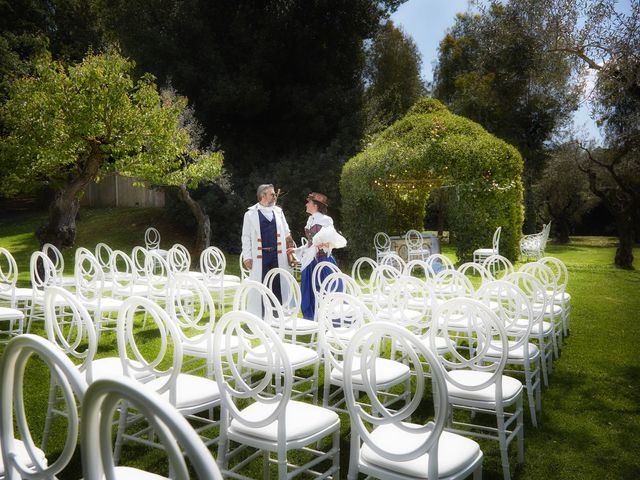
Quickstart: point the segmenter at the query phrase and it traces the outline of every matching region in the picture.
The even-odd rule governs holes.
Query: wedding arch
[[[375,233],[382,230],[390,234],[402,234],[410,229],[422,229],[428,196],[435,187],[447,189],[449,231],[456,244],[458,258],[464,261],[471,260],[473,249],[490,246],[494,229],[502,225],[500,252],[511,259],[517,257],[517,246],[521,235],[523,218],[522,197],[522,157],[515,148],[486,131],[482,126],[466,118],[453,114],[438,100],[423,97],[410,110],[407,115],[379,134],[366,149],[348,161],[343,167],[340,184],[342,203],[342,227],[349,241],[350,255],[354,257],[370,254]]]

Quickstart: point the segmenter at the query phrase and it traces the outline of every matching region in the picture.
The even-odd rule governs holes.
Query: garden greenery
[[[448,192],[450,233],[457,246],[457,256],[462,261],[470,261],[474,249],[490,246],[493,233],[497,226],[502,226],[500,253],[512,259],[516,258],[523,220],[521,175],[523,168],[522,157],[514,147],[497,138],[469,119],[452,114],[438,100],[423,97],[410,110],[407,115],[382,132],[366,149],[348,161],[343,168],[341,180],[343,227],[350,244],[350,256],[372,255],[374,233],[381,231],[400,236],[413,227],[422,230],[427,198],[432,188],[445,187]]]

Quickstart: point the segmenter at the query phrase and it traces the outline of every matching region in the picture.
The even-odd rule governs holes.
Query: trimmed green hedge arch
[[[422,229],[427,197],[431,189],[443,185],[449,188],[449,214],[450,232],[456,244],[458,259],[469,261],[475,248],[489,247],[495,227],[502,226],[500,253],[511,259],[516,259],[523,221],[522,198],[522,158],[515,148],[486,131],[482,126],[468,119],[453,114],[438,100],[423,97],[410,110],[407,115],[382,132],[366,149],[348,161],[343,167],[340,185],[342,201],[342,225],[349,242],[349,255],[353,257],[372,254],[374,234],[380,230],[396,236],[413,228]]]

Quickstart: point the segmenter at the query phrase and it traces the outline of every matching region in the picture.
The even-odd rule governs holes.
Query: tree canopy
[[[0,142],[0,166],[5,173],[0,188],[5,192],[25,191],[46,185],[56,191],[56,199],[51,205],[49,222],[40,232],[40,239],[62,246],[72,245],[75,237],[75,217],[84,187],[92,180],[98,180],[108,172],[117,171],[124,175],[147,178],[176,170],[182,156],[188,151],[189,135],[178,123],[186,104],[185,98],[163,104],[152,78],[147,75],[136,81],[130,76],[135,65],[114,50],[101,54],[88,54],[81,63],[66,67],[61,63],[44,57],[37,63],[35,76],[18,79],[11,85],[8,100],[2,107],[1,116],[8,133]]]

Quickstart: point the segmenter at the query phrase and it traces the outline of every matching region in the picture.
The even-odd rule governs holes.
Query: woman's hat
[[[315,192],[311,192],[307,197],[307,201],[310,200],[323,204],[324,206],[328,206],[328,199],[326,195],[319,193]]]

